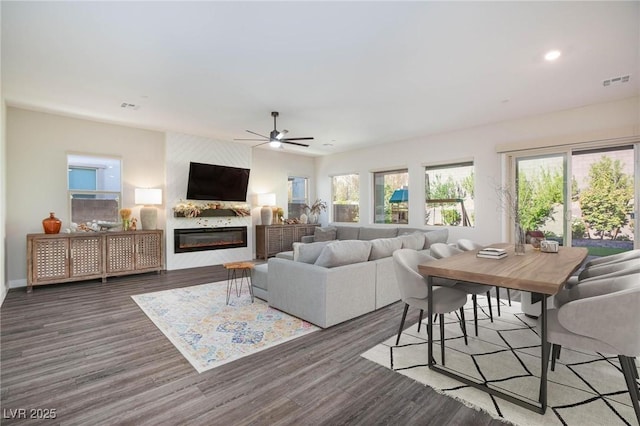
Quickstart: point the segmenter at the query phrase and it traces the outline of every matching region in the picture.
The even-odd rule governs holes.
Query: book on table
[[[498,259],[503,258],[507,256],[507,251],[504,249],[498,248],[488,247],[482,249],[478,251],[477,256],[477,257],[488,258]]]

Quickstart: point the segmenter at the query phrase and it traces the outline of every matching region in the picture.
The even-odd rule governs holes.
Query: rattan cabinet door
[[[274,256],[282,251],[282,226],[267,226],[267,257]]]
[[[102,236],[92,236],[88,235],[81,237],[74,237],[70,239],[70,277],[102,277],[103,269],[103,263]]]
[[[111,274],[135,270],[135,259],[134,255],[135,245],[135,233],[121,233],[123,234],[107,235],[106,238],[106,270],[107,274]]]
[[[29,263],[29,271],[32,284],[38,284],[63,280],[69,277],[68,259],[69,243],[69,239],[65,237],[60,238],[33,239],[31,249]]]
[[[295,226],[282,226],[282,237],[280,251],[290,251],[293,249],[292,244],[297,241],[295,234]]]
[[[138,233],[135,235],[136,243],[136,270],[152,269],[156,269],[162,265],[162,235],[159,231],[152,233]]]

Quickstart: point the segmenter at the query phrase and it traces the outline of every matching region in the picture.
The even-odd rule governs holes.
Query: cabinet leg
[[[33,286],[32,285],[28,285],[27,288],[27,293],[32,293],[33,290]]]

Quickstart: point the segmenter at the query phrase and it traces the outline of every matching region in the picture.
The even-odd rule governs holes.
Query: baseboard
[[[9,282],[9,289],[18,288],[27,287],[27,282],[26,277],[25,279],[11,280]]]

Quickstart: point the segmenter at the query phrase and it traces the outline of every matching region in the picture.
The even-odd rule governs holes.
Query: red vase
[[[60,232],[62,222],[57,218],[55,216],[54,212],[50,212],[50,216],[42,221],[43,226],[45,234],[56,234]]]

